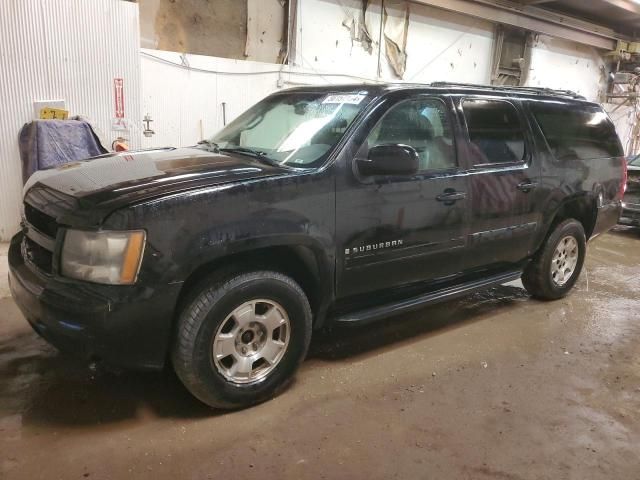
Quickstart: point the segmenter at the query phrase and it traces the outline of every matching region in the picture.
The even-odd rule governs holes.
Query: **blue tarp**
[[[22,162],[23,183],[36,171],[53,168],[68,163],[107,153],[89,123],[81,120],[37,120],[25,125],[20,132],[19,139],[20,154]]]

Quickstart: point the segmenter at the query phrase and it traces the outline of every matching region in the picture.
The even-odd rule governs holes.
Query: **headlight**
[[[61,256],[61,271],[64,276],[104,284],[132,284],[136,281],[145,245],[146,234],[143,230],[133,231],[110,231],[94,232],[74,230],[66,230]]]

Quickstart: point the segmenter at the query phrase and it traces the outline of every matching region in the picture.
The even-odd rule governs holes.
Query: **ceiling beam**
[[[615,50],[616,39],[623,37],[609,28],[597,25],[562,14],[505,0],[412,0],[413,2],[428,5],[450,11],[464,14],[497,23],[518,27],[535,32],[572,41],[605,50]]]

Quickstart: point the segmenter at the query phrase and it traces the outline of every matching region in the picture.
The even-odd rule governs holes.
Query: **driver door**
[[[337,282],[337,297],[345,297],[425,281],[436,281],[454,277],[459,273],[468,232],[467,176],[461,174],[457,159],[450,99],[421,95],[415,95],[408,99],[386,100],[353,137],[352,149],[346,149],[339,161],[336,190]],[[358,170],[357,159],[366,159],[370,149],[378,145],[408,145],[417,151],[419,158],[418,171],[405,175],[364,175]]]

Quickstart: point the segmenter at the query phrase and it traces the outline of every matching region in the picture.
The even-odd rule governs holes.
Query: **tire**
[[[222,281],[209,280],[197,287],[179,317],[172,353],[173,366],[179,378],[193,395],[209,406],[222,409],[237,409],[263,402],[275,396],[287,386],[306,354],[311,339],[312,315],[306,295],[297,283],[285,275],[270,271],[258,271],[236,275]]]
[[[526,268],[522,276],[522,281],[527,291],[535,298],[545,300],[554,300],[562,298],[570,292],[579,277],[584,263],[586,252],[586,237],[582,224],[574,219],[568,219],[557,225],[553,231],[548,237],[543,245]],[[573,259],[575,254],[575,266]]]

